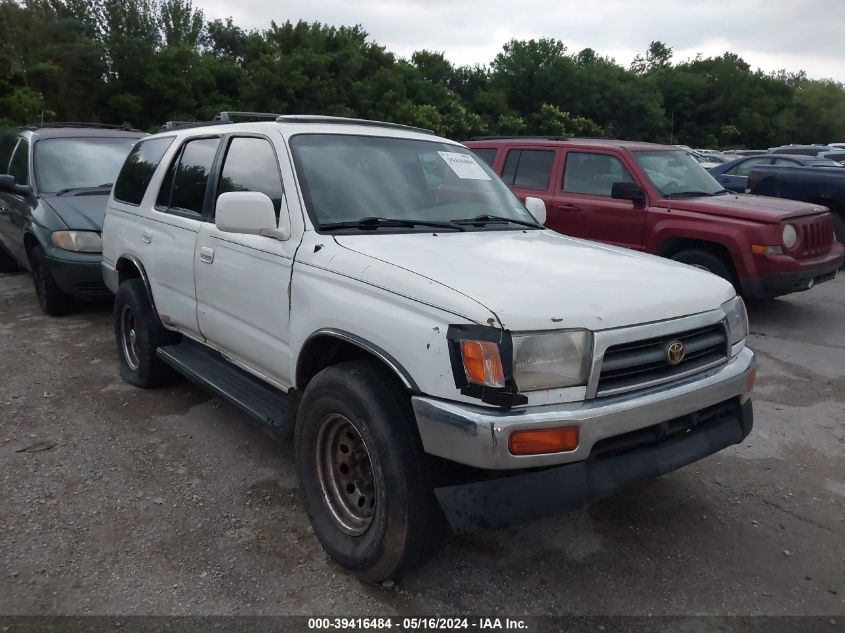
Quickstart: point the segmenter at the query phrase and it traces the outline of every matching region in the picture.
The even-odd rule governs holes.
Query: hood
[[[709,273],[669,260],[628,250],[567,237],[551,231],[489,231],[433,234],[429,233],[335,236],[339,245],[387,265],[424,277],[427,283],[415,284],[419,290],[410,287],[394,288],[397,292],[425,301],[433,286],[452,289],[456,302],[471,298],[493,313],[504,328],[514,331],[530,331],[580,327],[599,330],[679,317],[717,308],[735,294],[729,283]],[[395,279],[408,281],[406,276],[396,274]],[[364,280],[383,284],[384,275],[378,280]],[[372,266],[372,273],[383,266]]]
[[[87,193],[80,195],[67,194],[62,196],[51,195],[42,197],[43,201],[49,205],[67,226],[70,230],[85,230],[101,232],[103,227],[106,206],[109,195],[109,190],[102,190],[95,193]]]
[[[712,196],[672,200],[664,199],[662,206],[667,206],[673,209],[703,213],[767,223],[778,223],[787,219],[823,212],[821,207],[809,203],[770,197],[741,194]]]

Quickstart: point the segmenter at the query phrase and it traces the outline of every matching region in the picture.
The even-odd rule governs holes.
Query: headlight
[[[721,306],[725,313],[728,330],[729,341],[732,346],[746,338],[748,334],[748,321],[746,309],[743,300],[738,295]]]
[[[795,227],[790,224],[786,224],[783,229],[782,240],[784,247],[790,249],[796,245],[797,239],[797,232]]]
[[[514,379],[520,391],[532,391],[580,385],[585,385],[590,371],[592,340],[591,333],[586,330],[572,330],[538,334],[513,336],[513,352],[514,360],[513,369]]]
[[[101,237],[98,233],[91,231],[56,231],[52,233],[51,239],[54,245],[64,250],[78,252],[98,253],[102,252],[102,242]]]

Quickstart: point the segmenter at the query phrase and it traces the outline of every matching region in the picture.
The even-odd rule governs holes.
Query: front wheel
[[[306,508],[315,533],[330,556],[363,580],[377,582],[393,578],[426,561],[436,553],[448,534],[448,526],[433,493],[427,462],[406,395],[390,374],[374,361],[350,361],[324,369],[311,380],[303,394],[296,425],[295,449],[297,470]]]
[[[50,316],[60,316],[70,313],[75,307],[75,302],[73,296],[64,292],[57,284],[49,268],[48,262],[40,245],[35,245],[32,249],[30,255],[30,262],[37,299],[42,310]]]
[[[694,249],[688,249],[679,252],[671,256],[671,259],[709,272],[723,278],[736,286],[736,285],[730,264],[720,255],[706,250]]]

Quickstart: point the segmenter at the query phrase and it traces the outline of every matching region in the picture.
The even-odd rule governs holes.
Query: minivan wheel
[[[391,374],[373,360],[345,362],[322,370],[308,383],[299,406],[295,430],[295,454],[297,471],[306,509],[316,535],[329,555],[364,581],[377,582],[394,578],[431,558],[445,542],[449,529],[432,489],[427,460],[417,431],[407,395]]]
[[[40,246],[36,244],[32,249],[30,255],[30,262],[37,299],[42,310],[50,316],[59,316],[67,314],[75,308],[75,302],[73,296],[66,293],[59,288],[49,269],[48,263]]]
[[[716,254],[705,250],[695,249],[689,249],[678,252],[670,258],[672,259],[712,273],[726,280],[735,285],[735,283],[730,265],[720,256]]]
[[[114,309],[114,327],[120,366],[120,374],[128,383],[141,387],[148,388],[169,384],[178,380],[179,376],[173,369],[161,361],[157,355],[158,347],[177,342],[179,335],[165,329],[158,320],[148,296],[144,282],[140,279],[130,279],[121,284],[116,295]]]

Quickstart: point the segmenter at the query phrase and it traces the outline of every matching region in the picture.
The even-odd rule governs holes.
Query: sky
[[[736,52],[753,67],[765,70],[806,71],[811,78],[831,78],[845,83],[845,0],[405,0],[237,0],[194,0],[194,5],[203,10],[207,19],[231,17],[242,28],[268,28],[271,21],[317,21],[336,26],[361,24],[373,40],[406,59],[415,50],[425,49],[442,52],[456,65],[488,64],[508,40],[553,37],[564,41],[570,53],[589,47],[627,67],[637,53],[644,53],[651,41],[659,39],[674,49],[674,62],[686,60],[700,53],[707,57],[729,51]]]

